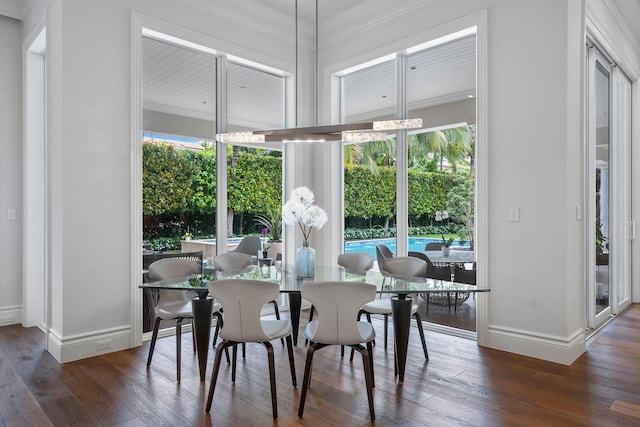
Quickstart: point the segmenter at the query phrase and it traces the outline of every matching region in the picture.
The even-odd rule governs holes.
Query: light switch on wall
[[[509,217],[509,221],[513,222],[517,222],[520,221],[520,210],[518,206],[510,206]]]
[[[7,212],[7,219],[10,220],[16,220],[16,209],[10,208]]]

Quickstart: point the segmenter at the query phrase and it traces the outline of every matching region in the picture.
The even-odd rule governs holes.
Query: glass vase
[[[309,246],[309,240],[303,240],[303,246],[297,249],[296,254],[296,276],[299,278],[309,278],[315,276],[315,249]]]

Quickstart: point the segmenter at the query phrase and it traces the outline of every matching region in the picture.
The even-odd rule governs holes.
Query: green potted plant
[[[451,238],[446,239],[442,233],[442,252],[444,257],[449,256],[451,246],[455,240],[454,237],[449,237]]]
[[[263,233],[263,236],[266,236],[263,246],[263,250],[267,252],[267,257],[275,259],[278,253],[282,253],[282,224],[280,207],[279,208],[271,209],[264,215],[256,215],[254,218],[255,223],[262,226],[267,229],[267,233]]]
[[[186,241],[190,241],[194,236],[189,230],[189,226],[188,225],[187,230],[182,237],[182,239]]]

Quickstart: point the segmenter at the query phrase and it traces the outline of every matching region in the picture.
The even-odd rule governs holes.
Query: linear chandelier
[[[297,114],[296,116],[296,127],[271,130],[259,130],[216,134],[216,140],[223,143],[234,144],[258,144],[270,142],[309,142],[342,141],[352,143],[356,143],[372,141],[382,141],[388,138],[389,131],[404,129],[422,128],[422,119],[407,119],[375,121],[361,123],[334,125],[325,125],[309,127],[297,127]],[[296,86],[294,98],[297,102],[298,70],[298,0],[295,0],[295,77]],[[315,0],[315,34],[316,74],[315,74],[316,96],[318,98],[318,72],[317,68],[318,60],[318,0]],[[318,122],[318,113],[316,109],[316,125]],[[297,105],[293,110],[297,112]]]
[[[223,143],[235,144],[275,142],[316,142],[333,141],[356,142],[379,141],[387,139],[387,132],[395,130],[421,128],[423,119],[412,119],[377,121],[349,124],[277,129],[273,130],[261,130],[216,134],[216,140]]]

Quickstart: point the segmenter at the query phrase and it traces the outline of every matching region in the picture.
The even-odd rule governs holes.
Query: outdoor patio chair
[[[428,242],[425,246],[425,251],[437,251],[442,249],[443,242]]]
[[[261,252],[262,247],[262,243],[260,237],[254,236],[245,236],[240,242],[236,248],[229,252],[244,253],[253,256],[258,256],[258,253]]]

